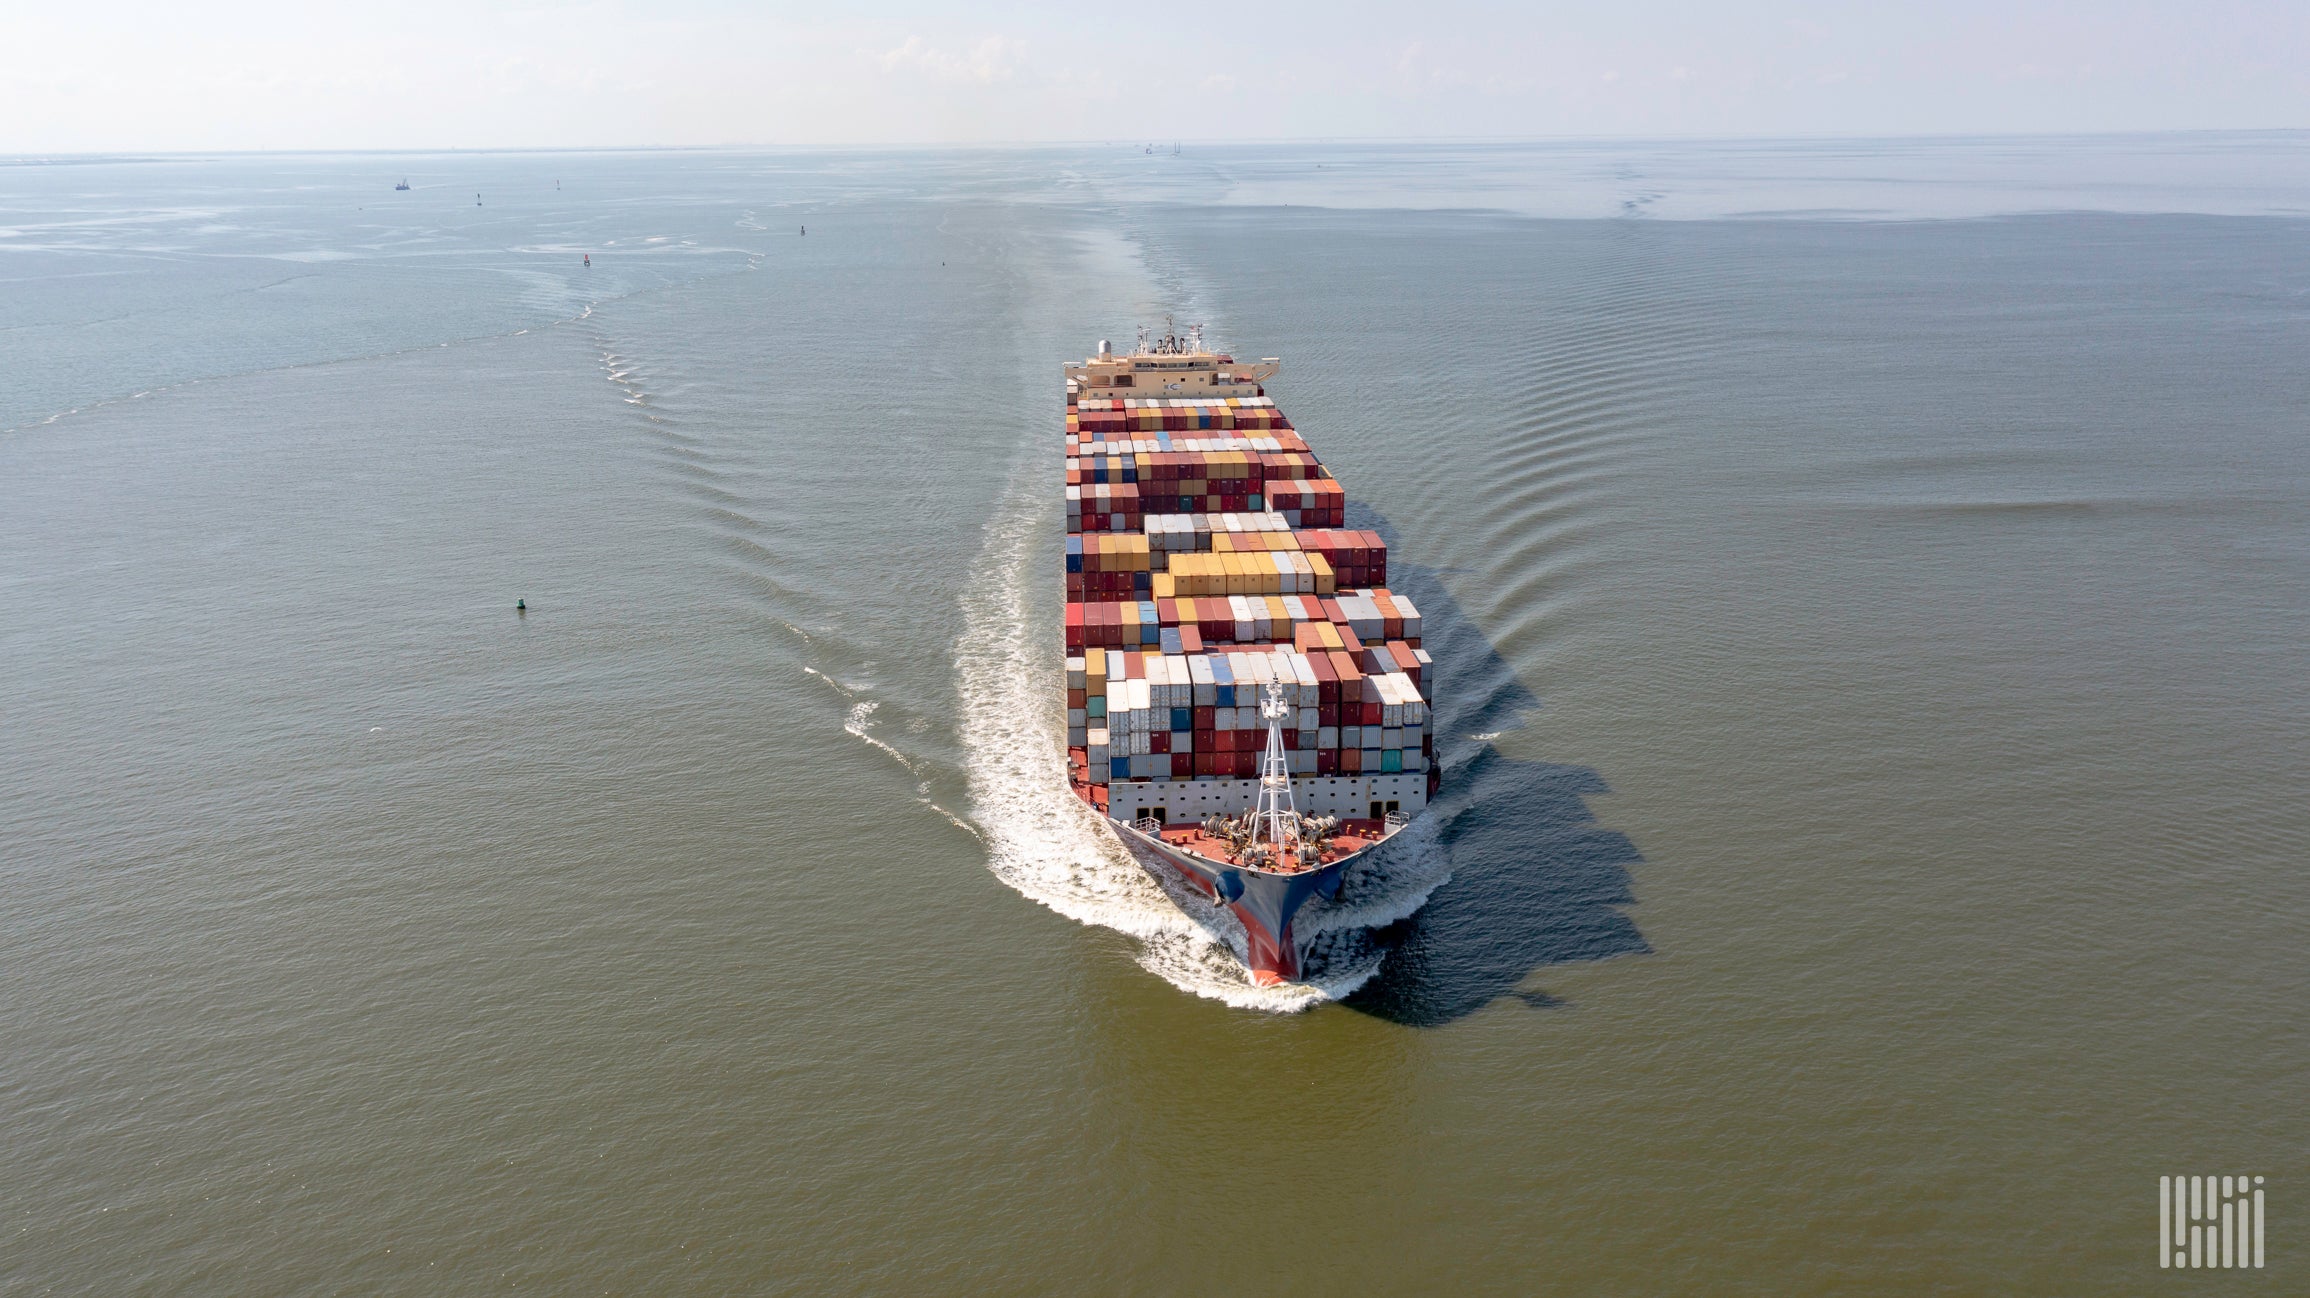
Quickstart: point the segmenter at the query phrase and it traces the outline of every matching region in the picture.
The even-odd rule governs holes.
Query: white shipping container
[[[1412,602],[1402,596],[1391,593],[1391,598],[1401,615],[1403,636],[1407,639],[1422,638],[1422,630],[1423,618]],[[1421,658],[1423,665],[1428,661],[1423,654]]]
[[[1292,677],[1297,684],[1296,706],[1311,708],[1318,706],[1320,701],[1319,682],[1311,662],[1304,653],[1293,651],[1289,656]]]

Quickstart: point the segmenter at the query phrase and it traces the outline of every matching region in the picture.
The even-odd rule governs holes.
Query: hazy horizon
[[[2112,141],[2180,137],[2310,135],[2310,126],[2033,131],[1804,132],[1703,134],[1308,135],[1263,137],[1128,136],[950,141],[927,139],[848,142],[769,142],[585,144],[503,144],[479,146],[421,146],[42,150],[0,151],[0,165],[49,165],[84,160],[112,164],[211,157],[390,156],[665,153],[830,153],[1011,151],[1176,145],[1185,149],[1302,146],[1503,146],[1820,144],[1890,142],[1906,144],[2044,141]]]

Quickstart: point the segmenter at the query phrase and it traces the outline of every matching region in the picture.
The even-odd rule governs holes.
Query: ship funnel
[[[1098,346],[1098,355],[1100,359],[1111,359],[1112,355],[1111,346],[1109,340],[1101,339]]]

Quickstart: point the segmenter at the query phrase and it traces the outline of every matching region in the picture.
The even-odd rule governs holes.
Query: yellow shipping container
[[[1305,557],[1314,573],[1315,581],[1315,593],[1326,596],[1335,594],[1335,575],[1328,561],[1320,552],[1307,552]]]

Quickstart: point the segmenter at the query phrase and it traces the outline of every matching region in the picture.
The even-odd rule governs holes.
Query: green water
[[[2156,1268],[2159,1175],[2267,1175],[2269,1269],[2218,1283],[2300,1289],[2310,840],[2310,223],[2160,172],[2195,144],[2092,153],[2140,202],[2072,188],[2015,202],[1988,145],[1775,152],[1248,150],[1178,161],[1100,154],[311,158],[9,169],[0,192],[0,973],[0,1291],[34,1293],[2141,1293],[2208,1284]],[[1072,807],[1058,772],[1058,363],[1169,313],[1286,370],[1270,388],[1393,547],[1392,570],[1430,617],[1447,793],[1406,886],[1427,905],[1369,937],[1378,972],[1322,998],[1250,989],[1218,936],[1169,906]],[[1891,174],[1921,195],[1882,219],[1761,218],[1801,172],[1866,208]],[[2298,140],[2230,140],[2202,162],[2270,185],[2300,169]]]

